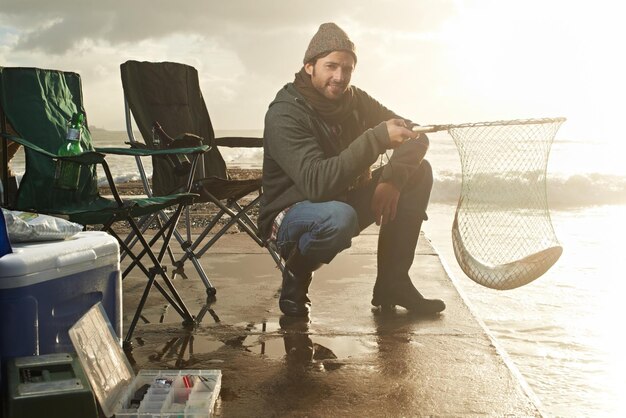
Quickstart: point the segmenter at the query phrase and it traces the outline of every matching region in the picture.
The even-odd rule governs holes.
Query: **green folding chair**
[[[176,194],[145,198],[121,199],[105,158],[106,153],[134,156],[171,155],[174,151],[118,148],[94,149],[89,129],[85,126],[81,140],[85,153],[71,157],[61,157],[56,153],[65,139],[68,121],[75,112],[84,112],[80,77],[77,73],[33,68],[0,68],[0,116],[3,142],[10,140],[25,146],[26,169],[20,183],[13,209],[42,213],[63,217],[86,226],[91,225],[97,226],[113,235],[120,243],[123,252],[131,258],[131,265],[123,274],[123,279],[135,267],[140,268],[148,279],[146,286],[124,339],[125,344],[129,344],[149,294],[153,286],[160,292],[182,318],[184,324],[194,324],[194,319],[161,263],[184,207],[192,203],[198,195],[190,192],[192,178],[188,180],[187,188]],[[54,175],[56,164],[61,159],[81,164],[80,178],[77,190],[65,190],[54,187]],[[173,210],[167,220],[148,242],[135,220],[166,209]],[[118,222],[127,222],[140,245],[132,250],[112,227]],[[99,194],[96,172],[96,164],[101,164],[106,176],[113,198],[105,198]],[[203,145],[198,147],[177,149],[175,153],[188,155],[194,170],[199,158],[210,147]],[[7,132],[7,121],[18,135],[12,135]]]
[[[132,60],[121,64],[121,77],[124,90],[127,130],[131,144],[155,149],[163,144],[155,144],[155,124],[158,123],[168,136],[177,137],[190,133],[212,147],[203,157],[196,170],[192,190],[201,196],[194,203],[211,203],[217,208],[207,225],[197,236],[193,236],[188,216],[184,217],[186,237],[174,233],[184,251],[183,256],[174,262],[175,271],[184,275],[184,264],[188,260],[192,263],[204,284],[209,297],[216,295],[216,290],[198,260],[231,228],[236,225],[261,247],[265,247],[280,269],[285,268],[276,248],[259,237],[257,225],[250,215],[253,208],[257,207],[262,194],[261,178],[238,180],[230,178],[226,164],[217,147],[254,148],[262,147],[262,138],[242,137],[230,137],[216,138],[206,105],[200,88],[197,70],[191,66],[172,62],[141,62]],[[178,191],[185,185],[185,173],[178,173],[176,165],[162,159],[153,159],[153,174],[150,182],[142,164],[137,165],[147,194],[157,196]],[[133,130],[133,119],[141,132],[143,143],[136,140]],[[219,223],[224,218],[224,224]]]

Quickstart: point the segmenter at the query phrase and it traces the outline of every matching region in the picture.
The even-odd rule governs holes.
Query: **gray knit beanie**
[[[356,62],[355,46],[346,33],[338,26],[334,23],[323,23],[319,28],[317,32],[312,38],[304,56],[303,63],[305,64],[312,61],[315,57],[335,51],[345,51],[349,52],[353,55]]]

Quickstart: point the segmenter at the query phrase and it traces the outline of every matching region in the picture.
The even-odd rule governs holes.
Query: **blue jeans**
[[[352,238],[358,235],[365,228],[374,222],[374,215],[371,210],[371,200],[382,170],[381,167],[372,173],[372,180],[365,186],[348,193],[346,202],[341,201],[313,202],[307,200],[294,205],[286,214],[277,233],[277,245],[281,254],[285,259],[297,244],[301,254],[314,261],[327,264],[340,252],[350,247]],[[428,161],[423,160],[419,168],[401,191],[395,222],[403,222],[411,218],[422,220],[427,219],[426,210],[432,186],[432,169]]]

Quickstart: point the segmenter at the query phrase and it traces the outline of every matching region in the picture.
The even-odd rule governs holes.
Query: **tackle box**
[[[77,358],[75,353],[55,353],[38,356],[20,357],[10,359],[7,365],[7,379],[6,418],[42,417],[51,418],[98,418],[98,412],[95,399],[86,376]]]
[[[127,359],[116,340],[111,326],[106,319],[104,310],[101,304],[96,304],[70,329],[69,334],[81,363],[104,414],[108,417],[165,418],[200,418],[211,417],[221,386],[221,370],[142,370],[135,376]]]

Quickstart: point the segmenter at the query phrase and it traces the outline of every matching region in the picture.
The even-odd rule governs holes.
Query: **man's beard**
[[[340,100],[346,92],[348,87],[348,83],[340,83],[329,81],[331,82],[325,82],[322,88],[317,88],[318,91],[325,97],[330,100]],[[340,93],[337,95],[330,98],[324,94],[327,89],[333,89],[337,87],[340,89]],[[316,75],[315,67],[313,67],[311,76],[312,80]]]

